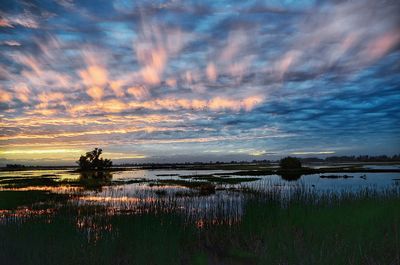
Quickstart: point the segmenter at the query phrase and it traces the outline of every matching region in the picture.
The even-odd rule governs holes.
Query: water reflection
[[[113,176],[114,175],[110,172],[98,171],[86,171],[84,172],[80,172],[80,180],[88,180],[92,179],[99,180],[111,181]]]
[[[286,172],[288,173],[283,173],[280,175],[283,180],[290,181],[296,181],[300,179],[302,175],[301,173],[295,172]]]
[[[8,223],[19,223],[26,222],[30,220],[35,217],[42,216],[47,216],[46,221],[47,223],[51,222],[51,218],[50,217],[54,216],[55,212],[55,209],[51,208],[43,209],[31,209],[27,207],[17,208],[19,209],[9,210],[0,210],[0,225],[4,225]]]
[[[115,172],[84,172],[80,173],[54,170],[42,171],[38,170],[20,174],[5,172],[0,172],[0,191],[8,190],[18,192],[40,191],[47,192],[47,194],[58,193],[71,194],[65,200],[56,202],[62,206],[66,206],[72,209],[92,208],[101,211],[105,216],[174,213],[181,214],[187,222],[194,223],[200,228],[210,224],[233,224],[241,220],[244,210],[244,206],[248,197],[252,192],[259,193],[276,194],[276,196],[283,196],[300,186],[311,187],[315,193],[329,191],[357,191],[366,187],[385,188],[396,183],[395,179],[400,179],[400,173],[352,173],[353,178],[321,178],[321,174],[308,175],[292,174],[257,176],[260,180],[235,184],[227,183],[213,183],[214,188],[212,193],[202,196],[198,189],[191,188],[187,186],[178,185],[180,181],[170,182],[162,182],[166,180],[197,181],[190,178],[180,178],[181,176],[229,173],[221,170],[217,171],[175,170],[138,170]],[[36,177],[40,178],[46,175],[53,175],[57,183],[49,183],[54,186],[31,186],[16,188],[1,188],[2,184],[7,178],[14,177],[19,179]],[[0,210],[0,222],[7,220],[25,219],[29,217],[44,215],[52,216],[54,212],[52,209],[37,210],[33,207],[23,207],[13,210]],[[76,222],[79,229],[89,226],[95,231],[89,219],[90,214],[80,214]],[[255,176],[247,176],[233,177],[228,174],[225,178],[246,178]],[[103,228],[111,229],[106,222]]]
[[[83,187],[88,190],[96,190],[101,191],[102,187],[107,186],[112,184],[113,176],[114,175],[110,172],[92,171],[88,171],[90,172],[80,172],[79,178],[77,184]]]

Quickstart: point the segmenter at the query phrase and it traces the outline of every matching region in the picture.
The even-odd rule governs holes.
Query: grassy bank
[[[52,214],[41,214],[21,217],[15,216],[1,219],[0,226],[0,259],[8,264],[213,264],[399,264],[400,234],[400,198],[398,189],[379,193],[367,190],[356,194],[328,194],[320,196],[301,188],[283,201],[279,192],[253,194],[246,200],[245,211],[240,221],[222,225],[212,219],[186,222],[183,215],[172,211],[161,211],[154,206],[150,212],[116,214],[109,208],[101,206],[80,206],[76,204],[64,203]],[[3,193],[0,196],[17,196]],[[24,203],[24,195],[19,195]]]

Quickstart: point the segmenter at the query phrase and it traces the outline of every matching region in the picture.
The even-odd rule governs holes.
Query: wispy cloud
[[[397,125],[399,121],[400,26],[398,1],[312,1],[232,3],[228,1],[203,1],[195,5],[188,2],[172,1],[157,5],[148,1],[106,1],[95,5],[81,1],[59,0],[52,6],[39,1],[26,5],[19,1],[7,2],[0,9],[0,146],[11,150],[38,150],[42,147],[58,149],[81,149],[105,144],[117,158],[147,159],[172,152],[176,155],[189,153],[188,159],[195,160],[194,149],[203,158],[210,154],[208,150],[236,150],[239,158],[267,157],[272,154],[315,155],[368,152],[377,153],[394,153],[398,151],[400,129]],[[0,153],[2,158],[9,158],[12,153]],[[42,153],[41,158],[51,157],[50,153]]]

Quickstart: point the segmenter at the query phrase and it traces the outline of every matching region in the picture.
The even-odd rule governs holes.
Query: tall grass
[[[7,264],[194,264],[393,264],[400,264],[400,190],[398,185],[382,191],[367,189],[355,193],[350,191],[317,193],[310,188],[301,185],[297,186],[275,186],[266,191],[258,187],[241,191],[235,189],[209,196],[196,197],[188,196],[177,197],[172,194],[166,194],[150,201],[152,191],[137,196],[138,200],[110,200],[87,202],[73,200],[62,204],[54,203],[55,210],[51,215],[43,214],[27,216],[22,223],[14,218],[8,222],[0,222],[0,260]],[[113,198],[118,197],[112,193],[106,194]]]

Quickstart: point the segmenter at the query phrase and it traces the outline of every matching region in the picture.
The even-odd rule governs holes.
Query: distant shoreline
[[[298,174],[304,175],[309,174],[338,173],[400,173],[400,168],[384,169],[363,168],[362,166],[373,165],[400,165],[400,162],[396,161],[392,161],[388,162],[345,162],[339,163],[323,162],[307,163],[306,166],[299,170],[282,170],[278,168],[278,162],[262,163],[217,163],[198,163],[156,164],[121,165],[116,165],[109,169],[99,171],[106,172],[113,172],[135,170],[203,170],[234,170],[233,175],[253,175]],[[77,167],[69,166],[27,166],[19,168],[8,168],[4,167],[0,168],[0,171],[8,171],[13,172],[18,171],[41,170],[66,170],[77,173],[81,172]]]

